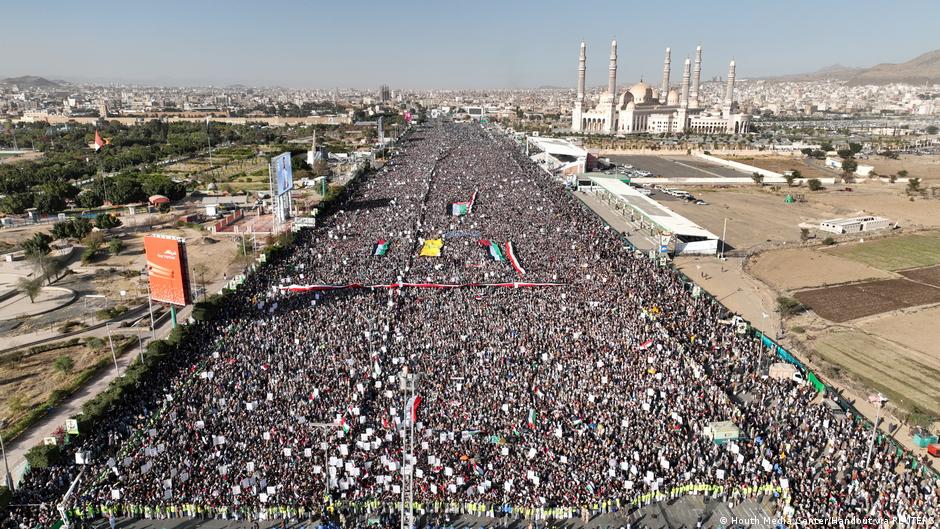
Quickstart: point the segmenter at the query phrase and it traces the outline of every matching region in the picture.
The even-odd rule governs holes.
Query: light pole
[[[140,352],[140,363],[144,363],[145,360],[144,355],[144,349],[142,343],[142,341],[139,324],[136,327],[139,346]]]
[[[0,451],[3,457],[5,469],[5,484],[8,490],[14,490],[14,485],[12,477],[9,468],[9,466],[2,438],[2,431],[5,427],[6,423],[5,421],[0,421]]]
[[[867,470],[870,464],[870,460],[872,455],[876,437],[876,435],[879,429],[878,424],[880,420],[881,411],[888,399],[879,393],[878,395],[873,395],[869,396],[869,402],[873,403],[877,403],[878,409],[874,423],[868,451],[867,455],[865,468]]]
[[[106,322],[106,326],[108,334],[109,343],[110,349],[114,363],[115,372],[116,377],[119,371],[119,370],[115,352],[113,344],[113,341],[110,329],[110,322]]]
[[[720,254],[719,259],[723,259],[725,251],[725,240],[727,227],[727,223],[728,219],[725,216],[724,221],[722,234],[721,241],[721,250]]]
[[[150,320],[150,327],[152,336],[151,339],[156,341],[155,334],[155,327],[153,309],[151,289],[150,281],[148,276],[147,284],[148,286],[148,301]]]
[[[325,479],[325,495],[329,496],[329,474],[328,445],[328,441],[323,441],[324,453],[324,464],[323,468]],[[335,428],[335,424],[327,423],[308,423],[313,427],[321,429],[328,433],[331,429]]]

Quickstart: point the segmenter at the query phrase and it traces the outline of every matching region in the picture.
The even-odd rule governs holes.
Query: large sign
[[[293,188],[293,179],[291,161],[291,153],[287,152],[274,157],[271,161],[275,187],[274,192],[275,196],[279,196]]]
[[[185,245],[182,239],[163,236],[148,236],[143,239],[152,300],[182,306],[190,303],[190,287]]]

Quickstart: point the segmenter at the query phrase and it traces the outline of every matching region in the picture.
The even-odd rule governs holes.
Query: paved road
[[[653,175],[674,178],[737,178],[750,176],[748,174],[740,172],[690,156],[668,156],[634,155],[609,156],[611,161],[619,164],[630,164],[635,168],[650,171]]]

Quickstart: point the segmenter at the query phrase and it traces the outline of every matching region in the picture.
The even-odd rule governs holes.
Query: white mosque
[[[741,112],[734,101],[735,61],[730,62],[726,88],[722,104],[713,108],[702,108],[700,98],[701,46],[697,47],[693,74],[689,58],[685,60],[682,82],[680,89],[670,88],[670,48],[666,49],[662,82],[658,90],[641,81],[620,95],[616,96],[617,45],[615,39],[611,44],[608,90],[600,96],[598,103],[593,109],[585,109],[586,46],[583,41],[580,46],[579,70],[577,96],[573,109],[572,122],[572,131],[599,134],[674,133],[708,133],[731,134],[748,132],[751,116]]]

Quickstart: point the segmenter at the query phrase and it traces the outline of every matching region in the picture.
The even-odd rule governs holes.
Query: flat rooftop
[[[588,178],[596,185],[615,196],[655,224],[659,226],[664,230],[679,236],[687,236],[718,240],[718,236],[640,192],[631,186],[624,183],[617,178],[589,176]]]

